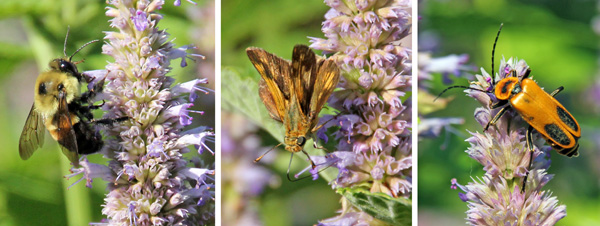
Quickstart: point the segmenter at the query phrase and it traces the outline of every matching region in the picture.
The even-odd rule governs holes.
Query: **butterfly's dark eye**
[[[64,89],[64,85],[62,83],[57,86],[57,87],[59,91],[62,91]]]
[[[47,91],[45,83],[41,83],[38,88],[38,94],[40,95],[44,95],[48,92]]]
[[[304,137],[298,137],[296,141],[297,145],[299,146],[303,146],[305,144],[306,140],[306,138]]]

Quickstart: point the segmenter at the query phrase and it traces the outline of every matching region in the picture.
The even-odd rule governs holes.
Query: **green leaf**
[[[236,70],[232,68],[224,68],[222,71],[222,89],[223,109],[225,110],[243,113],[248,119],[268,132],[275,138],[281,142],[285,132],[281,123],[271,119],[258,94],[258,78],[244,77]]]
[[[342,195],[355,207],[377,219],[388,223],[392,225],[412,225],[412,205],[410,199],[402,198],[393,198],[386,194],[382,193],[372,193],[363,188],[339,188],[336,192]]]

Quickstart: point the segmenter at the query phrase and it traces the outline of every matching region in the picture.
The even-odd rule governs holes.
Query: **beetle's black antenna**
[[[491,61],[492,59],[491,66],[492,67],[491,69],[492,75],[491,73],[492,81],[492,87],[496,86],[495,85],[495,73],[494,66],[495,50],[500,33],[503,26],[503,23],[501,23],[500,27],[497,33],[497,35],[494,42],[492,52],[492,56]],[[489,93],[491,93],[491,91],[487,91],[469,87],[465,86],[450,86],[441,92],[434,100],[435,101],[440,97],[447,91],[454,88],[461,88],[479,91]]]
[[[494,66],[494,62],[495,50],[496,46],[501,30],[503,26],[503,23],[501,23],[500,27],[497,33],[497,35],[494,42],[493,46],[492,55],[492,76],[491,74],[492,80],[492,85],[496,86],[495,85],[495,79]]]
[[[454,88],[460,88],[472,90],[488,93],[491,93],[491,91],[487,91],[470,87],[464,86],[460,86],[460,85],[458,86],[451,86],[445,89],[439,94],[438,95],[434,100],[434,102],[440,97],[447,91]]]

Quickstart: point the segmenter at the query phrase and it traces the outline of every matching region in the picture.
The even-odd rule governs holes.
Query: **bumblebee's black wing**
[[[21,134],[19,142],[19,151],[20,157],[24,160],[30,158],[34,151],[43,146],[45,132],[45,128],[42,117],[34,108],[33,105],[26,120],[25,125]]]
[[[77,138],[74,130],[73,129],[73,125],[70,113],[68,109],[68,105],[65,98],[66,95],[58,95],[63,97],[59,99],[59,104],[57,112],[54,118],[57,127],[56,134],[57,132],[58,141],[61,146],[62,151],[65,156],[72,162],[75,167],[79,167],[79,158],[78,151]]]

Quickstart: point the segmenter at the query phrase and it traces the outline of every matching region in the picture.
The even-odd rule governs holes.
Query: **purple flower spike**
[[[411,179],[412,166],[411,135],[411,104],[409,96],[412,84],[411,61],[411,49],[398,43],[410,34],[411,10],[412,6],[410,1],[336,1],[324,1],[331,8],[325,16],[322,29],[325,38],[310,38],[312,48],[321,50],[338,64],[342,76],[337,90],[330,96],[329,105],[341,112],[334,116],[324,116],[320,122],[330,121],[322,127],[324,131],[331,127],[340,127],[333,134],[338,143],[335,151],[326,157],[312,156],[318,168],[310,170],[314,176],[319,168],[330,167],[338,168],[338,175],[330,184],[335,188],[362,186],[373,192],[381,192],[393,197],[401,197],[410,198],[412,186]],[[367,225],[376,223],[372,217],[355,209],[346,209],[342,209],[340,216],[321,221],[319,225]],[[324,132],[319,132],[318,137],[324,137]]]
[[[108,110],[104,118],[127,118],[127,120],[105,128],[104,133],[107,137],[103,152],[110,160],[109,167],[90,163],[86,161],[81,162],[82,168],[74,170],[74,175],[81,173],[89,186],[93,178],[99,177],[109,182],[109,192],[106,197],[102,212],[107,218],[105,222],[96,224],[117,225],[201,225],[214,224],[214,166],[204,164],[195,157],[188,159],[182,155],[188,153],[192,145],[198,148],[199,152],[207,150],[211,151],[205,142],[213,140],[214,133],[203,127],[193,129],[185,128],[193,123],[190,114],[204,112],[190,109],[195,103],[196,91],[209,91],[199,85],[206,84],[207,79],[197,79],[180,84],[174,84],[174,79],[168,76],[170,60],[181,59],[181,66],[188,65],[184,60],[203,56],[185,52],[195,47],[187,46],[175,48],[167,32],[156,27],[162,16],[155,11],[162,8],[164,1],[109,1],[106,15],[112,17],[111,26],[119,30],[106,32],[103,53],[115,59],[106,66],[106,70],[88,73],[86,78],[98,84],[105,84],[101,97],[107,99],[104,108]],[[181,1],[175,1],[175,5],[179,5]]]

